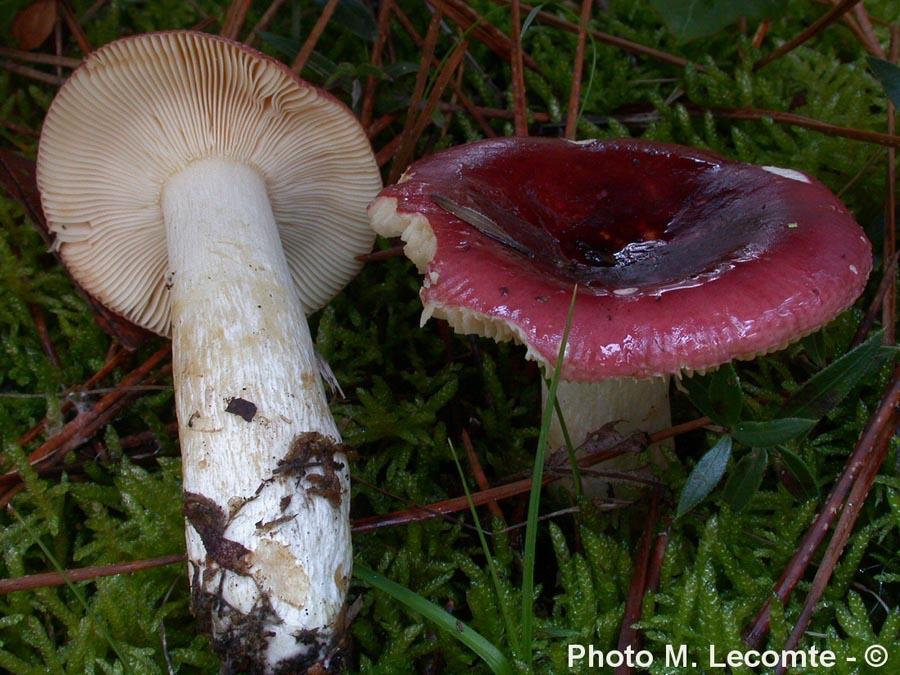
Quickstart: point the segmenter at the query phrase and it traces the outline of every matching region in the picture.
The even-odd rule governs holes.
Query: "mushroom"
[[[235,42],[185,30],[121,39],[92,53],[64,84],[48,111],[40,142],[37,173],[43,206],[63,262],[90,294],[135,323],[172,338],[174,386],[183,464],[187,545],[194,611],[211,630],[214,644],[232,668],[256,673],[291,672],[330,658],[343,629],[343,609],[352,566],[347,459],[322,386],[306,315],[329,301],[360,269],[356,256],[370,250],[374,237],[366,222],[365,209],[382,184],[367,138],[350,111],[334,97],[304,82],[277,61]]]
[[[370,222],[379,235],[403,237],[406,254],[424,276],[422,324],[433,316],[446,319],[457,332],[519,342],[549,376],[554,368],[567,321],[573,288],[579,287],[561,371],[558,400],[574,444],[609,422],[623,420],[620,431],[638,429],[651,432],[670,426],[668,376],[715,368],[733,359],[750,359],[779,349],[826,324],[853,302],[863,289],[872,265],[870,243],[841,202],[818,181],[798,171],[740,163],[697,149],[638,140],[578,141],[544,138],[507,138],[480,141],[450,149],[415,162],[397,184],[386,187],[369,207]],[[558,422],[551,431],[550,447],[563,445]]]

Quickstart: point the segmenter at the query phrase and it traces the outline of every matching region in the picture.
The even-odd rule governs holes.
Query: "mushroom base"
[[[324,394],[306,318],[291,279],[262,177],[253,168],[223,159],[197,161],[170,179],[162,199],[168,234],[173,325],[173,371],[184,475],[186,535],[195,613],[210,627],[214,643],[226,652],[226,658],[252,673],[277,673],[292,670],[285,664],[312,663],[328,655],[342,632],[344,603],[352,567],[349,521],[349,466]]]

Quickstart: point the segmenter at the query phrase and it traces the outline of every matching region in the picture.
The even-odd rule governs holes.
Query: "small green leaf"
[[[732,439],[730,435],[723,435],[715,445],[697,463],[688,478],[680,497],[675,517],[680,517],[691,510],[708,496],[720,481],[724,473],[731,455]]]
[[[406,60],[408,61],[399,61],[387,64],[384,67],[384,72],[389,79],[396,79],[408,75],[416,73],[419,68],[419,64],[415,62]]]
[[[538,15],[543,9],[544,5],[540,4],[533,7],[528,14],[522,24],[522,27],[520,33],[521,37],[524,37],[529,28]]]
[[[744,421],[734,426],[731,431],[736,441],[748,446],[761,447],[777,445],[804,434],[810,430],[817,423],[817,419],[793,418],[779,418],[765,421]]]
[[[722,366],[710,374],[683,379],[682,383],[695,406],[705,415],[722,425],[729,426],[736,424],[739,420],[743,402],[743,396],[738,376],[731,363]]]
[[[732,24],[742,17],[752,20],[775,17],[784,11],[784,3],[779,0],[653,0],[653,4],[659,12],[670,31],[682,40],[688,41],[711,35]]]
[[[723,496],[733,510],[737,511],[744,507],[758,491],[768,465],[768,451],[764,448],[754,448],[739,461],[732,470],[723,489]]]
[[[335,10],[332,22],[344,28],[359,38],[373,43],[377,33],[377,21],[369,4],[359,0],[340,0]],[[323,8],[328,0],[316,0],[316,4]]]
[[[266,43],[275,49],[281,56],[293,58],[302,47],[302,41],[282,36],[274,33],[257,30],[256,35]]]
[[[776,452],[778,460],[778,467],[781,474],[781,480],[790,493],[799,499],[810,499],[818,496],[818,486],[814,473],[808,464],[796,454],[785,448],[778,448]]]
[[[866,58],[868,59],[869,66],[884,88],[888,96],[895,106],[900,107],[900,69],[897,65],[886,60],[870,56]]]
[[[778,417],[795,418],[818,419],[837,406],[858,382],[878,370],[889,356],[896,352],[896,348],[883,346],[882,341],[882,333],[878,332],[865,341],[836,360],[829,366],[812,377],[792,395],[779,411]]]
[[[805,354],[813,363],[817,368],[824,369],[827,365],[828,341],[826,331],[816,331],[801,340]]]

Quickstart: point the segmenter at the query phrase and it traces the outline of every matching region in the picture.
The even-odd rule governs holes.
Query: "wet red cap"
[[[433,315],[448,320],[456,331],[514,340],[527,346],[529,356],[552,370],[562,339],[574,286],[579,288],[561,377],[571,381],[594,381],[622,377],[644,378],[711,368],[734,359],[746,359],[779,349],[824,325],[854,302],[863,289],[872,265],[870,243],[845,206],[822,183],[799,171],[740,163],[697,149],[637,140],[571,142],[545,138],[502,138],[470,143],[425,158],[412,165],[398,184],[385,188],[368,209],[374,230],[385,236],[401,236],[407,243],[405,252],[425,276],[422,292],[423,321]]]

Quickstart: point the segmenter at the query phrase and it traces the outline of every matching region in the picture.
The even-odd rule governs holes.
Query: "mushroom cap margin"
[[[112,310],[159,334],[169,335],[171,326],[165,229],[161,208],[161,193],[167,180],[193,161],[213,156],[249,163],[263,175],[289,266],[304,310],[312,313],[335,295],[362,267],[356,257],[369,251],[375,238],[366,221],[365,208],[381,187],[381,179],[368,139],[350,110],[335,97],[299,79],[283,64],[236,41],[192,31],[170,31],[123,38],[94,51],[63,85],[46,115],[38,153],[37,179],[46,218],[64,263],[85,289]]]
[[[482,180],[487,183],[478,205],[502,218],[504,209],[518,209],[500,196],[503,180],[514,178],[521,192],[558,179],[564,189],[574,170],[570,153],[589,154],[591,162],[602,163],[604,153],[636,153],[641,159],[680,155],[709,173],[714,194],[714,180],[753,181],[758,208],[753,217],[763,223],[770,240],[754,246],[753,255],[735,259],[713,275],[702,269],[688,271],[679,283],[657,284],[648,289],[580,286],[561,375],[569,381],[596,381],[621,377],[643,379],[687,371],[704,371],[735,359],[747,359],[778,350],[825,325],[857,299],[871,270],[871,245],[846,208],[826,187],[808,175],[735,162],[701,150],[638,140],[571,142],[558,139],[518,138],[482,141],[459,146],[413,163],[401,183],[386,187],[369,208],[370,223],[379,234],[404,238],[407,254],[425,277],[420,294],[424,305],[423,321],[432,316],[446,319],[459,332],[486,335],[499,340],[511,339],[526,346],[528,358],[538,361],[547,372],[553,369],[565,327],[574,283],[534,269],[528,257],[503,246],[434,203],[433,192],[468,200]],[[565,170],[534,162],[550,162],[555,155],[568,156]],[[556,204],[568,201],[565,196],[549,200]],[[603,174],[590,179],[602,185]],[[500,167],[493,175],[485,168]]]

